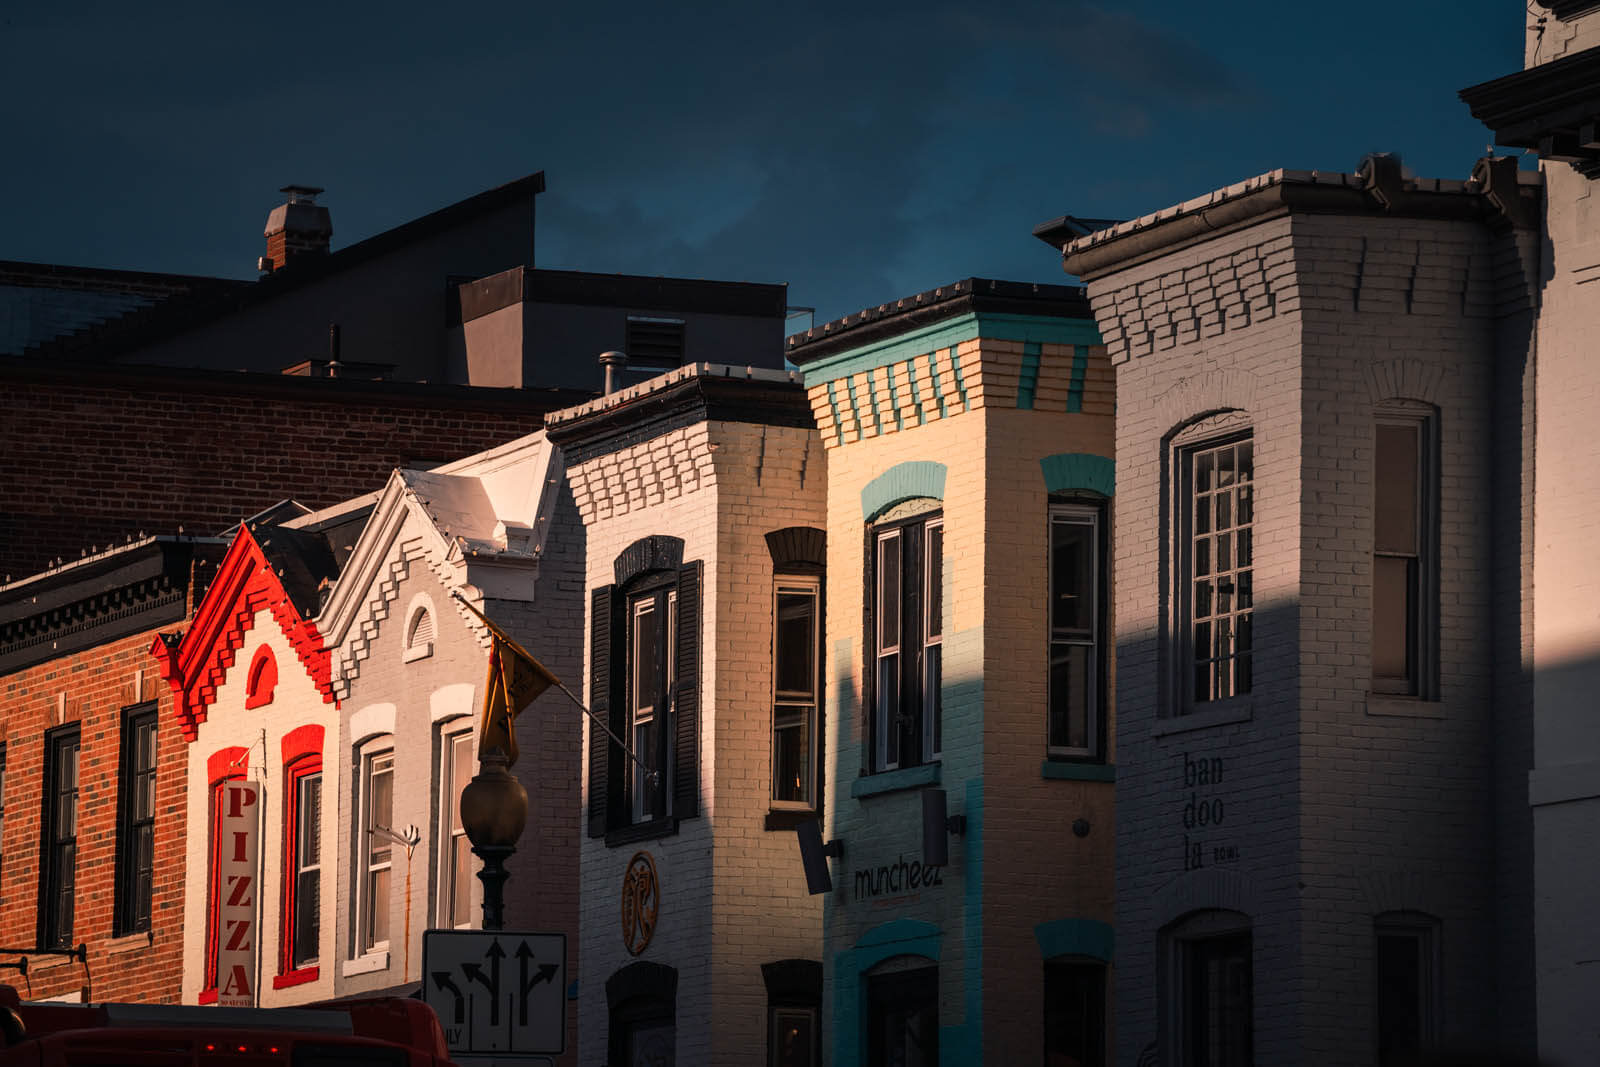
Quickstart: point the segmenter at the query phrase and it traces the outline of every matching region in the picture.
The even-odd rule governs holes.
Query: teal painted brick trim
[[[937,350],[949,348],[976,337],[1007,341],[1080,345],[1087,346],[1103,343],[1094,321],[1022,315],[969,313],[869,345],[842,351],[802,368],[807,387]]]
[[[1088,357],[1088,346],[1080,344],[1075,347],[1066,408],[1068,413],[1077,413],[1081,412]]]
[[[1091,764],[1046,760],[1041,765],[1041,777],[1045,779],[1102,782],[1115,782],[1115,765]]]
[[[886,383],[890,406],[896,429],[903,429],[903,424],[900,404],[895,383],[894,364],[887,364],[884,369],[886,377]]]
[[[1040,463],[1047,491],[1070,490],[1088,490],[1109,497],[1115,493],[1115,463],[1109,458],[1087,453],[1067,453],[1048,456],[1041,459]]]
[[[1035,342],[1026,342],[1024,347],[1018,386],[1017,405],[1018,409],[1033,410],[1041,359],[1041,345]]]
[[[939,961],[939,941],[942,933],[935,924],[913,919],[894,919],[871,928],[858,939],[855,947],[858,970],[869,970],[878,963],[895,955],[911,954],[923,956],[935,961]],[[906,948],[907,943],[913,943],[918,947]]]
[[[1114,930],[1110,924],[1090,919],[1062,919],[1039,924],[1035,929],[1035,935],[1043,960],[1061,956],[1084,956],[1110,963],[1114,957]]]
[[[883,422],[878,402],[874,372],[869,371],[867,375],[867,388],[869,404],[874,423],[874,432],[881,435],[883,431]]]
[[[893,505],[904,500],[919,497],[943,499],[947,469],[944,464],[932,461],[906,461],[894,466],[868,483],[861,489],[861,500],[864,519],[870,521]]]
[[[827,395],[832,415],[836,434],[842,434],[843,429],[836,392],[836,383],[831,381],[827,383]]]
[[[954,381],[959,399],[961,403],[963,412],[968,409],[969,404],[957,348],[953,346],[948,349]]]
[[[938,784],[941,778],[941,763],[935,762],[916,766],[897,769],[858,777],[851,784],[850,794],[854,798],[863,798],[908,789]]]
[[[945,417],[947,413],[946,404],[938,374],[937,365],[937,351],[929,351],[926,356],[928,363],[933,393],[939,409],[940,417]]]
[[[852,420],[859,435],[863,432],[860,410],[855,385],[854,378],[846,379],[846,386]]]
[[[899,919],[886,922],[867,931],[857,942],[856,947],[836,954],[833,1019],[834,1067],[855,1067],[866,1062],[868,1034],[863,1024],[863,974],[884,960],[903,955],[920,956],[936,962],[940,959],[942,933],[932,924],[916,920]]]
[[[921,406],[920,391],[917,385],[914,358],[905,360],[904,371],[910,393],[913,409],[917,414],[918,425],[922,425],[926,421]]]

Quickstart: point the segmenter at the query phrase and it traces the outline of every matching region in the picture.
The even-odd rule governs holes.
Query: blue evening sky
[[[789,303],[817,307],[817,322],[969,275],[1062,282],[1059,258],[1030,235],[1034,224],[1064,213],[1117,218],[1139,215],[1276,167],[1352,170],[1367,151],[1397,151],[1418,175],[1465,178],[1489,137],[1455,96],[1457,89],[1520,69],[1525,5],[1519,0],[1318,4],[1018,2],[691,3],[252,4],[8,4],[0,17],[0,258],[252,278],[265,217],[289,182],[325,186],[338,248],[535,169],[547,172],[536,237],[538,266],[790,283]]]

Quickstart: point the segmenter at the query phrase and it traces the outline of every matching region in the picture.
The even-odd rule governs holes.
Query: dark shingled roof
[[[250,528],[268,563],[276,573],[286,593],[302,618],[314,618],[320,610],[322,585],[337,578],[339,568],[328,538],[324,533],[290,529],[285,527],[256,524]]]

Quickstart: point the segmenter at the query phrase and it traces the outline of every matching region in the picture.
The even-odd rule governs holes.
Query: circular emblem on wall
[[[632,857],[625,874],[622,887],[621,916],[624,944],[631,955],[638,956],[648,946],[656,927],[659,910],[659,883],[653,859],[648,852],[640,851]]]

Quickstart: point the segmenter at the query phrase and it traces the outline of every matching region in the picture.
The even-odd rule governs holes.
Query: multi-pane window
[[[1434,483],[1431,474],[1431,419],[1424,413],[1400,409],[1381,412],[1375,430],[1372,625],[1373,689],[1379,693],[1428,696],[1432,621],[1431,598],[1431,515]]]
[[[369,952],[386,948],[390,940],[389,919],[394,838],[392,829],[394,754],[392,750],[368,753],[364,758],[361,790],[362,810],[361,857],[358,915],[360,952]]]
[[[1103,561],[1100,508],[1089,505],[1056,504],[1050,508],[1048,573],[1050,664],[1048,683],[1048,753],[1053,756],[1097,756],[1100,751],[1102,654],[1102,585]]]
[[[440,854],[439,859],[440,910],[439,925],[445,929],[466,927],[472,925],[471,896],[473,861],[470,842],[463,827],[460,811],[461,792],[473,776],[474,749],[472,731],[465,730],[444,736],[442,740],[441,796],[445,810],[441,812]]]
[[[122,728],[118,813],[116,890],[113,928],[117,935],[148,931],[151,924],[154,848],[157,713],[154,706],[142,706],[125,713]]]
[[[808,1007],[790,1006],[771,1007],[770,1029],[771,1041],[769,1067],[815,1067],[820,1057],[819,1027],[816,1010]]]
[[[286,836],[289,852],[287,859],[289,906],[287,910],[289,956],[286,961],[290,970],[298,970],[316,963],[319,959],[320,927],[322,780],[320,758],[306,760],[287,769],[291,801]]]
[[[630,739],[637,761],[632,763],[628,777],[632,823],[641,823],[670,815],[670,756],[672,744],[672,694],[675,682],[676,591],[668,589],[647,593],[631,600],[629,662]]]
[[[810,808],[815,802],[820,645],[820,582],[817,578],[779,576],[775,584],[773,754],[773,807]]]
[[[1375,924],[1376,1033],[1379,1067],[1416,1062],[1417,1054],[1426,1048],[1435,1038],[1434,1023],[1437,1014],[1436,981],[1435,923],[1429,916],[1402,912],[1380,915]]]
[[[1058,959],[1047,961],[1044,966],[1044,1030],[1046,1063],[1101,1064],[1106,1063],[1105,1022],[1105,965],[1097,961]]]
[[[1184,588],[1179,593],[1186,598],[1186,668],[1179,684],[1187,684],[1189,706],[1245,694],[1251,691],[1253,639],[1253,442],[1247,436],[1186,449],[1179,453],[1183,468],[1181,504]]]
[[[51,732],[46,736],[41,894],[39,944],[46,948],[71,947],[73,933],[79,782],[80,733],[77,726]]]
[[[871,536],[872,595],[870,633],[873,645],[873,770],[880,771],[929,762],[939,758],[942,748],[943,522],[937,514],[919,514],[910,519],[874,527]]]
[[[1249,931],[1189,940],[1182,943],[1182,1063],[1187,1067],[1249,1067],[1253,1064],[1252,939]]]

